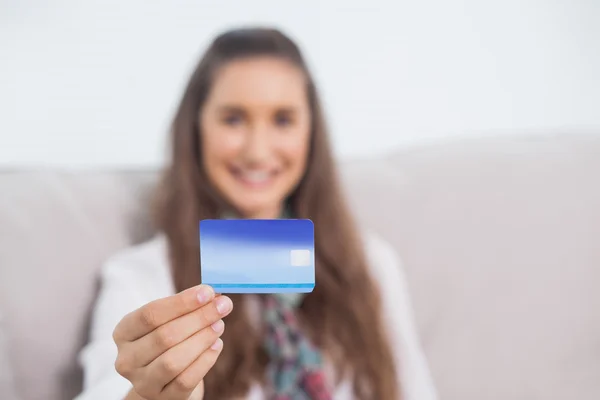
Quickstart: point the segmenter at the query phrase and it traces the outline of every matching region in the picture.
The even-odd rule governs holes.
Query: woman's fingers
[[[165,398],[176,398],[185,396],[187,394],[192,392],[202,380],[208,372],[214,365],[223,348],[223,341],[219,338],[213,343],[209,349],[204,352],[185,370],[181,373],[164,388],[163,391]]]
[[[233,307],[231,299],[225,296],[217,296],[213,301],[194,311],[169,322],[161,326],[135,342],[127,344],[128,346],[135,347],[132,363],[139,366],[145,366],[149,364],[163,353],[181,343],[203,329],[216,323],[229,314]]]
[[[219,338],[224,330],[224,323],[222,319],[232,311],[233,305],[229,297],[215,294],[212,287],[201,285],[175,295],[151,302],[124,317],[115,328],[113,335],[118,351],[115,367],[118,373],[132,383],[135,392],[148,399],[187,399],[214,364],[221,350],[223,344]]]
[[[203,378],[203,374],[196,382],[194,379],[197,375],[184,374],[183,378],[179,376],[198,359],[206,360],[203,354],[210,351],[211,347],[222,334],[224,330],[224,322],[219,319],[216,323],[203,329],[184,341],[168,350],[150,363],[147,367],[143,369],[141,378],[144,383],[139,392],[142,396],[147,397],[155,396],[163,391],[165,387],[172,383],[180,390],[192,390],[199,382]],[[161,393],[161,397],[169,398],[162,395]],[[201,364],[205,365],[206,361]],[[141,382],[138,386],[142,386]]]
[[[153,331],[162,325],[168,322],[193,311],[207,304],[213,299],[215,294],[213,289],[209,286],[205,285],[201,285],[181,292],[175,295],[154,301],[147,304],[129,314],[124,317],[114,330],[113,337],[117,345],[122,342],[134,341]]]

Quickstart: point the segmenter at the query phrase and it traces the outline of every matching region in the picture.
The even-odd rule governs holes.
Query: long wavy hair
[[[167,238],[173,279],[176,289],[180,291],[200,283],[198,221],[218,217],[229,206],[210,184],[203,167],[200,116],[216,75],[222,66],[232,61],[244,58],[266,56],[287,60],[304,73],[311,114],[311,137],[307,166],[304,176],[286,201],[297,218],[312,219],[315,228],[316,284],[314,291],[306,296],[297,312],[308,335],[332,362],[338,381],[344,378],[352,379],[354,393],[358,399],[397,400],[400,392],[389,342],[385,332],[381,303],[377,287],[370,276],[362,241],[344,201],[330,147],[327,130],[316,87],[300,51],[294,42],[277,29],[249,28],[224,32],[212,42],[193,73],[174,117],[171,130],[171,164],[165,171],[157,193],[156,213],[157,225]],[[204,378],[206,399],[229,399],[247,394],[253,382],[262,383],[268,357],[262,345],[261,335],[245,310],[247,297],[243,295],[230,295],[235,305],[234,310],[226,319],[227,327],[223,335],[224,348],[216,364]]]

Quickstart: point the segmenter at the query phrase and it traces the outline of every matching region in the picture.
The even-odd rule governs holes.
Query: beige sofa
[[[600,135],[551,134],[531,136],[524,135],[464,140],[394,152],[386,159],[346,162],[341,166],[350,200],[363,226],[373,228],[389,239],[402,255],[410,284],[419,331],[442,400],[600,399],[600,174]],[[4,315],[5,350],[14,376],[14,385],[23,400],[71,399],[79,390],[81,375],[75,357],[85,340],[89,311],[97,290],[96,272],[104,259],[114,251],[147,238],[152,230],[146,217],[147,189],[154,179],[152,172],[116,172],[7,171],[0,173],[0,310]],[[0,398],[7,398],[9,380],[4,372],[3,391]]]

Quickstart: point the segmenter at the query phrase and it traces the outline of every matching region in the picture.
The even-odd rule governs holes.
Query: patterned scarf
[[[267,367],[267,380],[270,385],[266,391],[269,400],[332,400],[332,395],[326,382],[321,353],[302,332],[297,316],[297,310],[305,295],[298,293],[280,293],[260,296],[262,303],[262,313],[266,335],[264,345],[270,359],[270,363]],[[289,210],[285,210],[281,217],[286,219],[291,217]],[[234,218],[230,213],[223,218]]]
[[[271,362],[267,369],[267,377],[272,386],[268,394],[269,398],[273,400],[331,400],[332,396],[326,384],[325,375],[323,371],[321,354],[301,331],[297,317],[296,310],[303,298],[303,294],[275,294],[263,296],[263,317],[266,328],[266,335],[265,346],[270,357]]]

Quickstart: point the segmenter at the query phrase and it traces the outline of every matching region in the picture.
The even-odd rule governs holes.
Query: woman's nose
[[[247,162],[258,163],[266,160],[270,157],[272,150],[272,143],[271,136],[267,127],[261,126],[254,126],[247,136],[243,150],[243,155]]]

